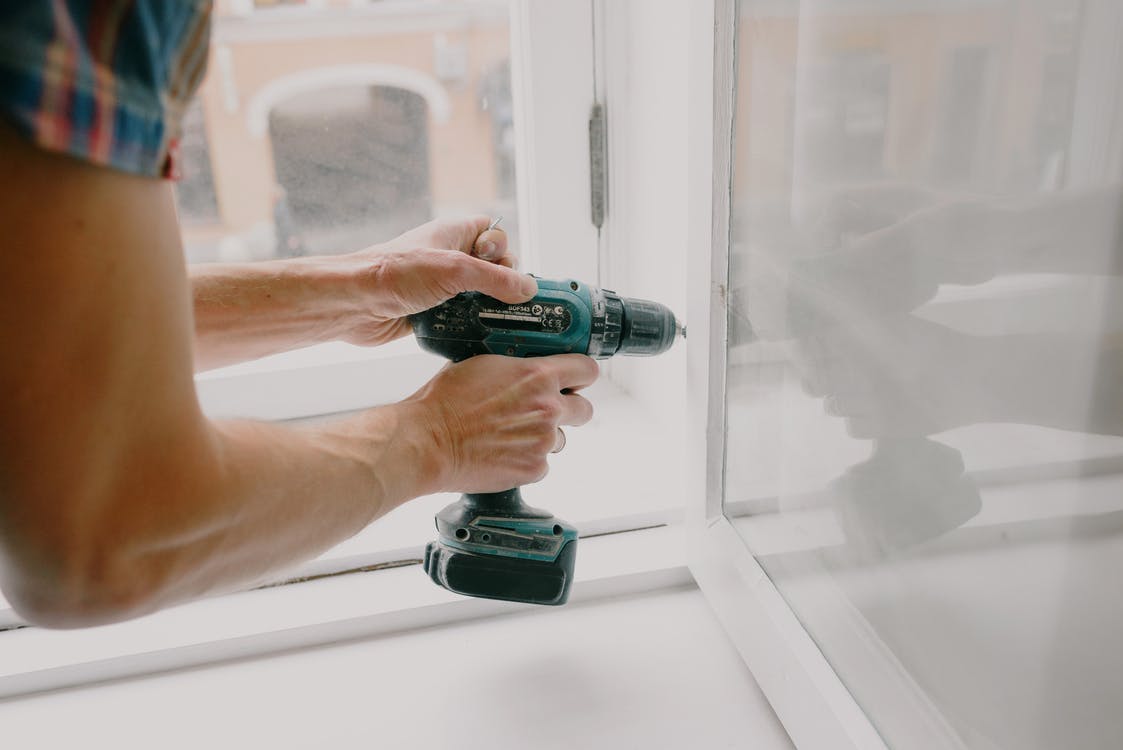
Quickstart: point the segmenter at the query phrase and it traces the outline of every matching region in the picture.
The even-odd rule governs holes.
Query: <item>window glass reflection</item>
[[[1112,636],[1123,624],[1123,598],[1113,594],[1123,559],[1123,251],[1123,6],[1108,0],[967,0],[947,2],[742,1],[739,6],[729,318],[726,512],[886,740],[896,747],[1120,747],[1123,657]]]

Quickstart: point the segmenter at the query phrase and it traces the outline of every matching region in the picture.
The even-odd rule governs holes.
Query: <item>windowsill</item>
[[[429,583],[416,563],[404,567],[330,577],[314,581],[211,598],[161,612],[135,621],[78,631],[51,631],[32,628],[0,633],[0,699],[53,689],[212,663],[495,615],[533,610],[536,606],[460,597]],[[681,528],[671,526],[582,540],[570,602],[574,603],[689,583],[691,579],[685,563]]]
[[[791,750],[793,745],[696,587],[686,585],[619,599],[535,610],[385,638],[376,638],[242,662],[0,703],[0,735],[7,746],[68,747],[87,745],[90,737],[111,737],[116,748],[195,748],[217,744],[226,747],[329,748],[376,747],[421,749],[463,748],[562,750],[573,748],[686,748],[751,747],[757,750]]]

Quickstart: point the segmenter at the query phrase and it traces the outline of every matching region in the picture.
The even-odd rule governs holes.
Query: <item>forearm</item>
[[[334,256],[237,264],[206,264],[193,266],[189,269],[195,324],[194,365],[197,372],[344,337],[354,324],[357,309],[355,271],[353,266]]]
[[[385,243],[348,254],[244,264],[195,265],[189,271],[194,317],[194,369],[199,371],[327,341],[342,340],[364,346],[376,346],[409,334],[408,314],[433,306],[461,291],[477,290],[508,302],[524,302],[537,292],[536,281],[513,270],[515,258],[507,249],[506,234],[490,227],[488,216],[430,222]]]
[[[248,422],[200,423],[197,429],[177,430],[169,445],[142,441],[122,446],[120,454],[103,456],[99,469],[86,472],[113,478],[90,488],[68,487],[62,481],[45,475],[35,486],[24,487],[24,498],[38,496],[57,507],[66,521],[59,528],[43,529],[42,518],[29,518],[39,530],[25,529],[22,559],[14,566],[21,574],[8,581],[10,598],[34,621],[56,627],[84,626],[134,617],[189,599],[259,581],[271,571],[313,557],[412,497],[429,492],[440,471],[407,404],[376,409],[349,420],[306,429]]]
[[[996,221],[1003,227],[998,236],[1006,238],[1002,250],[1001,270],[1008,272],[1043,273],[1123,274],[1123,226],[1120,219],[1120,209],[1123,205],[1123,188],[1116,186],[1060,193],[1001,207],[996,211]]]

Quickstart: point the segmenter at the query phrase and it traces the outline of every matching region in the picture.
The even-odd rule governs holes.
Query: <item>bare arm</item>
[[[437,220],[417,228],[389,242],[350,254],[251,263],[194,265],[189,269],[195,317],[195,369],[204,370],[327,341],[342,340],[367,346],[381,344],[410,332],[402,316],[436,304],[462,289],[447,284],[425,285],[426,280],[456,281],[458,273],[468,274],[463,285],[508,297],[508,301],[523,301],[537,290],[531,280],[509,273],[517,261],[508,248],[506,234],[498,229],[488,231],[489,216],[476,216],[458,220]],[[470,256],[486,259],[488,263],[466,262]],[[520,283],[526,294],[518,293]]]
[[[257,579],[276,566],[315,555],[411,497],[445,489],[498,489],[541,478],[557,425],[587,422],[591,408],[581,397],[560,392],[592,382],[597,367],[587,358],[554,358],[558,362],[481,358],[447,368],[414,398],[323,427],[302,430],[247,422],[210,423],[199,410],[192,375],[192,305],[169,185],[103,170],[37,151],[0,129],[0,222],[6,269],[0,277],[0,394],[0,585],[17,610],[34,622],[62,628],[134,617],[185,599]],[[492,391],[483,403],[465,397],[482,382]],[[490,445],[486,455],[472,454],[469,445]]]

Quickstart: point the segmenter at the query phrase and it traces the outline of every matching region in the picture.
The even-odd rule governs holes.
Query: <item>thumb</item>
[[[518,272],[510,268],[466,255],[459,255],[459,270],[457,281],[461,291],[477,291],[507,303],[518,303],[528,301],[538,292],[537,281],[532,277]]]

